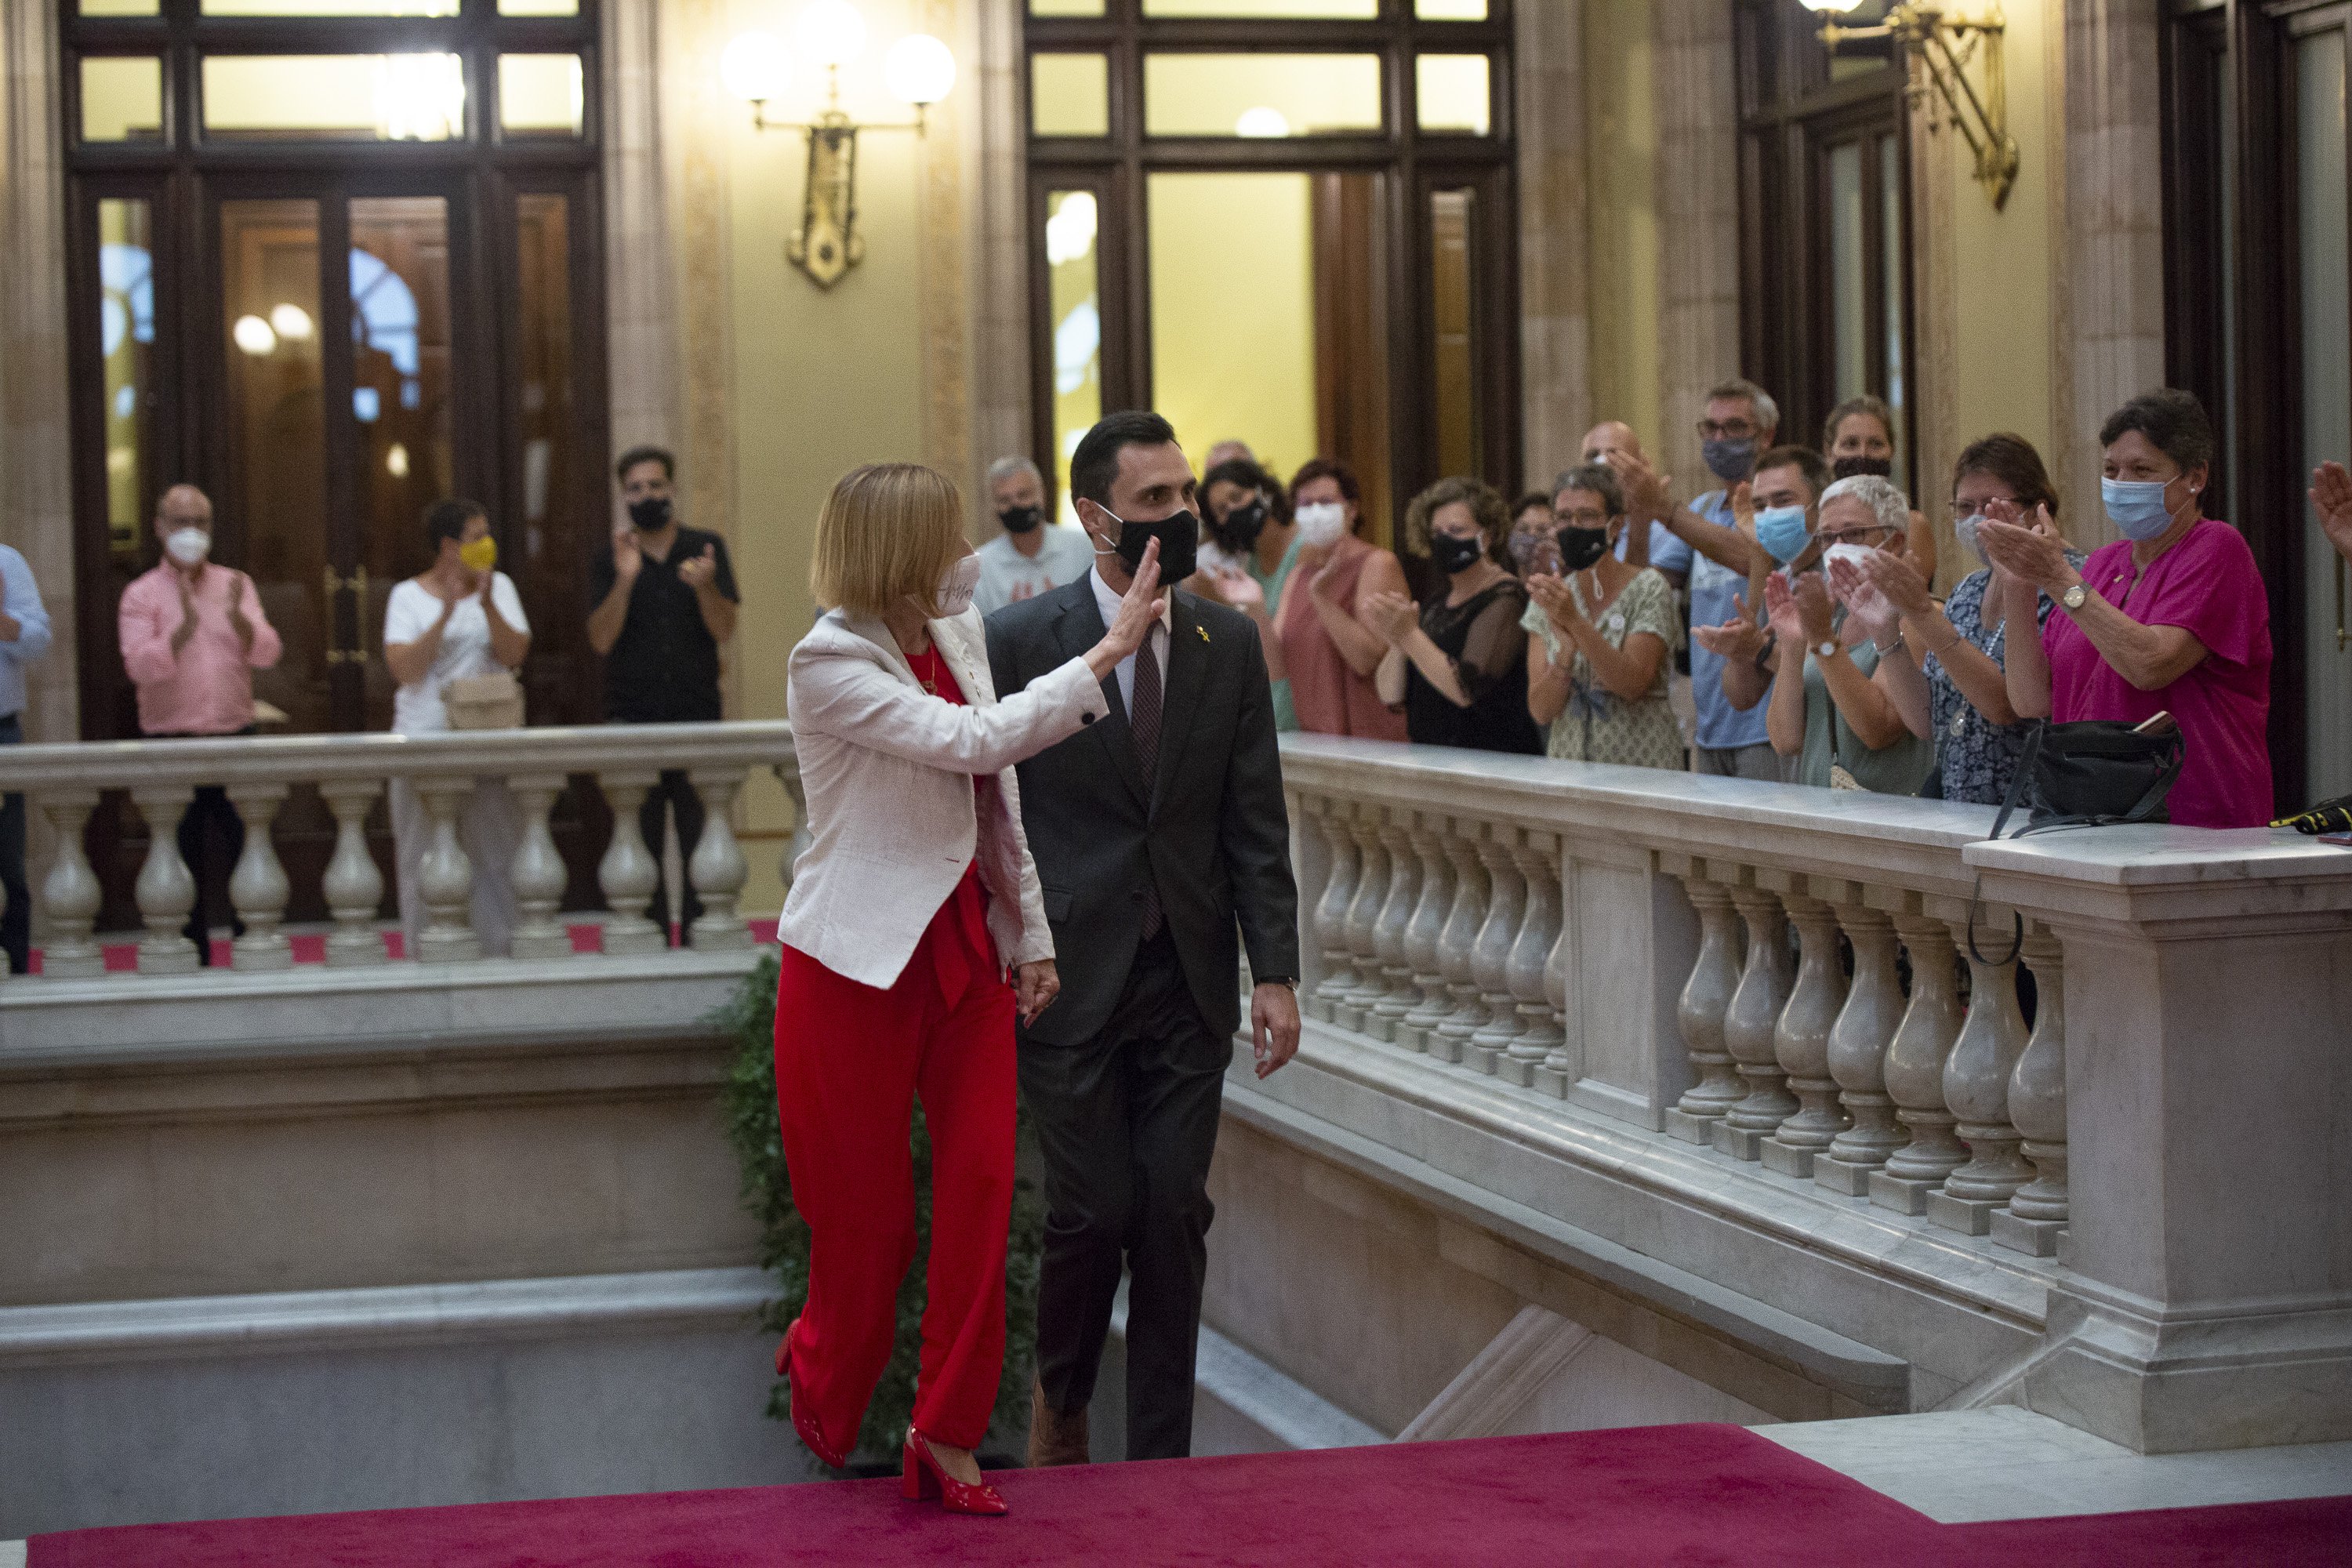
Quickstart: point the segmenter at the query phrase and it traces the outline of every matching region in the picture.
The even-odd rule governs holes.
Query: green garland
[[[761,1308],[761,1326],[780,1337],[807,1299],[810,1231],[793,1204],[780,1138],[772,1042],[780,960],[771,952],[709,1021],[736,1043],[722,1095],[730,1139],[742,1167],[742,1199],[761,1226],[760,1265],[776,1274],[781,1293]],[[898,1288],[894,1350],[865,1417],[853,1457],[880,1464],[894,1461],[911,1417],[920,1352],[920,1328],[931,1217],[931,1150],[919,1106],[913,1117],[911,1143],[919,1237],[915,1261]],[[1034,1362],[1036,1299],[1045,1205],[1033,1178],[1016,1175],[1007,1265],[1007,1352],[990,1435],[1000,1440],[1025,1430]],[[772,1419],[789,1419],[789,1388],[779,1380],[771,1389],[766,1413]]]

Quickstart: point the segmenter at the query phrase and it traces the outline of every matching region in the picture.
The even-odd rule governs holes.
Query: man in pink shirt
[[[118,609],[119,643],[126,671],[137,687],[141,731],[149,739],[249,734],[255,723],[251,670],[273,667],[282,653],[279,637],[266,619],[254,583],[243,573],[209,562],[213,527],[212,504],[198,488],[184,483],[168,489],[158,501],[154,531],[163,546],[163,560],[126,587]],[[187,929],[202,963],[210,963],[210,911],[227,910],[226,883],[243,847],[243,825],[220,786],[201,786],[178,826],[179,847],[197,882],[197,900]]]

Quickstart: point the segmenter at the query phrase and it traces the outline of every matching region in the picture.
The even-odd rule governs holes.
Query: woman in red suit
[[[782,948],[775,1034],[781,1128],[795,1203],[813,1233],[808,1300],[777,1353],[799,1436],[829,1466],[843,1465],[892,1346],[898,1289],[917,1245],[908,1137],[913,1101],[921,1099],[933,1146],[933,1224],[918,1397],[905,1453],[907,1495],[938,1494],[951,1511],[1002,1514],[1006,1507],[973,1459],[994,1404],[1003,1363],[1004,1268],[1015,1150],[1015,1013],[1034,1018],[1059,990],[1041,892],[1022,826],[1013,766],[1107,713],[1104,682],[1158,616],[1156,544],[1097,645],[1000,705],[994,698],[980,617],[970,606],[979,575],[954,484],[929,468],[901,464],[860,468],[838,482],[819,521],[811,588],[826,612],[791,656],[787,690],[812,843],[798,861],[779,931]]]

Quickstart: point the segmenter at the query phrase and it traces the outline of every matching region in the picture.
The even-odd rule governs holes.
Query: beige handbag
[[[489,674],[451,679],[444,689],[443,698],[451,729],[458,731],[493,730],[522,727],[524,720],[524,695],[513,673],[502,670]]]

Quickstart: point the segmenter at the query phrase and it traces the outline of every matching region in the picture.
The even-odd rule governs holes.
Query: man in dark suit
[[[1241,613],[1171,589],[1161,625],[1104,683],[1109,715],[1018,767],[1024,818],[1055,944],[1062,987],[1057,1000],[1020,1033],[1020,1081],[1045,1160],[1047,1214],[1038,1312],[1038,1383],[1033,1393],[1032,1465],[1086,1461],[1087,1416],[1123,1263],[1132,1276],[1127,1333],[1128,1458],[1170,1458],[1189,1454],[1196,1345],[1212,1209],[1205,1189],[1238,1013],[1237,947],[1246,947],[1255,981],[1250,1010],[1258,1076],[1287,1062],[1298,1042],[1297,900],[1267,672],[1256,629]],[[1000,610],[987,620],[988,650],[1000,696],[1016,691],[1101,638],[1104,594],[1115,601],[1154,539],[1165,583],[1191,575],[1197,542],[1194,478],[1165,419],[1133,411],[1097,423],[1074,453],[1070,488],[1097,562],[1087,577]]]

